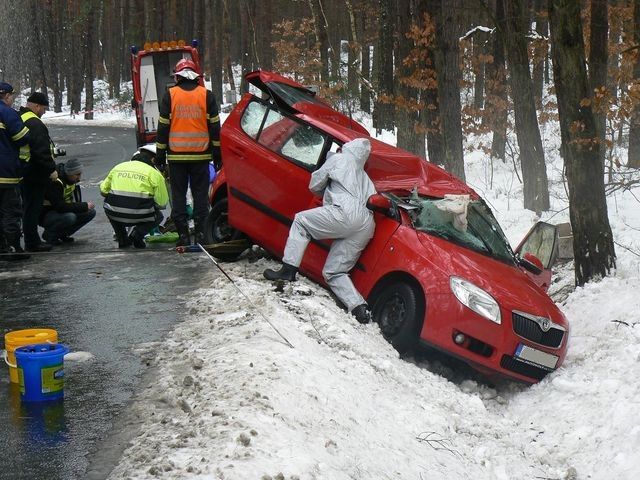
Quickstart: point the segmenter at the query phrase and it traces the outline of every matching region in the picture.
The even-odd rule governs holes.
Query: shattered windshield
[[[462,207],[459,201],[454,204],[454,208],[448,208],[452,202],[447,203],[447,199],[435,199],[413,195],[409,198],[403,199],[410,207],[408,211],[416,230],[423,231],[446,239],[476,251],[486,254],[503,261],[514,263],[514,255],[508,241],[490,210],[482,201],[471,201],[467,198]]]

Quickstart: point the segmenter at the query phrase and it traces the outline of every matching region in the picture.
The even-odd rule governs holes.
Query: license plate
[[[558,361],[558,357],[522,344],[519,344],[515,353],[515,357],[526,362],[535,364],[550,369],[555,369]]]

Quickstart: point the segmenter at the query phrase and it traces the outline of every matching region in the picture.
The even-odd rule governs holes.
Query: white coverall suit
[[[372,212],[367,209],[366,204],[369,197],[376,193],[374,185],[363,169],[372,148],[367,138],[358,138],[343,145],[342,152],[331,155],[320,169],[312,173],[309,189],[316,194],[323,193],[323,206],[300,212],[295,216],[284,251],[283,262],[297,268],[311,239],[336,239],[332,244],[322,273],[325,280],[334,293],[350,313],[356,306],[367,303],[354,286],[348,274],[373,235],[375,227]]]

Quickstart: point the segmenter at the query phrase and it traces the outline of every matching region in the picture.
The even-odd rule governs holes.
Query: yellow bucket
[[[57,343],[58,338],[56,330],[35,328],[36,329],[27,329],[8,332],[5,336],[5,346],[6,352],[4,356],[5,361],[9,367],[10,381],[13,383],[19,383],[16,363],[15,350],[21,346],[33,344],[52,343]]]

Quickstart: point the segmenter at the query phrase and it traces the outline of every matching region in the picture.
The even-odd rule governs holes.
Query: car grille
[[[537,380],[541,380],[550,372],[543,368],[526,363],[507,355],[503,355],[500,364],[502,368]]]
[[[562,343],[565,332],[563,329],[557,327],[551,326],[548,331],[544,331],[539,324],[539,323],[532,319],[515,312],[512,313],[513,329],[516,334],[524,338],[541,345],[553,348],[558,348]]]

